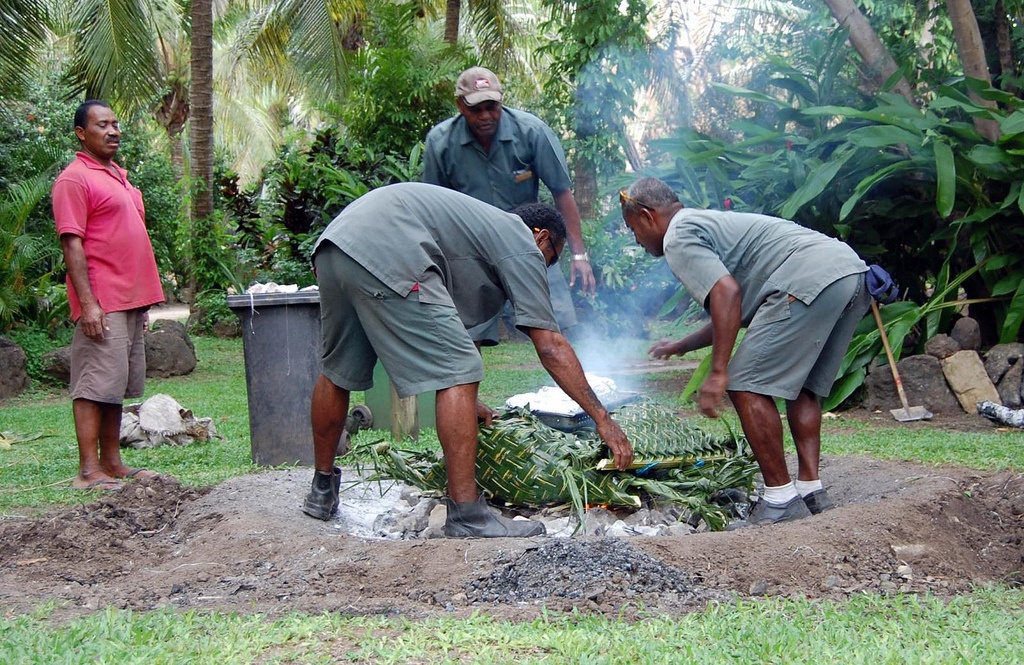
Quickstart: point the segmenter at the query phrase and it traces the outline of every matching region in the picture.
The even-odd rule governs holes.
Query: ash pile
[[[603,603],[605,596],[630,599],[650,593],[674,592],[683,598],[700,593],[688,574],[623,544],[607,540],[557,540],[529,550],[517,556],[509,556],[490,574],[470,583],[465,590],[469,602],[526,603],[556,598]]]

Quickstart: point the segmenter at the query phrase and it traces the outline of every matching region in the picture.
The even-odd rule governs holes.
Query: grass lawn
[[[274,619],[253,615],[160,611],[143,614],[109,608],[67,623],[47,621],[56,608],[43,606],[30,616],[0,615],[0,663],[323,663],[346,662],[415,663],[710,663],[729,662],[818,663],[829,660],[845,663],[1019,663],[1024,636],[1024,590],[992,587],[947,601],[928,597],[860,596],[841,604],[820,601],[768,599],[715,604],[706,611],[681,618],[653,617],[632,621],[587,616],[549,617],[526,623],[501,622],[480,615],[467,620],[437,619],[416,622],[400,618],[293,615]],[[127,463],[170,473],[189,485],[211,485],[231,476],[259,471],[251,462],[244,371],[240,340],[194,339],[200,364],[192,376],[148,381],[146,394],[168,393],[200,417],[212,417],[223,439],[209,444],[124,452]],[[0,406],[0,515],[31,515],[52,505],[79,503],[90,495],[68,488],[78,464],[70,407],[65,391],[35,390]],[[981,469],[1024,469],[1019,433],[997,432],[970,433],[839,420],[825,422],[824,447],[828,454],[866,453],[877,457],[955,464]],[[529,345],[512,343],[485,350],[486,375],[480,397],[495,406],[510,395],[550,383]],[[643,354],[647,341],[618,344],[617,353]],[[421,435],[419,445],[436,446],[436,435],[428,430]],[[676,396],[662,393],[654,398],[672,403]],[[357,436],[381,438],[380,431]]]

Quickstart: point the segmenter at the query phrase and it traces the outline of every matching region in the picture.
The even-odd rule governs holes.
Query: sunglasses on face
[[[552,260],[548,264],[549,267],[557,263],[560,257],[560,253],[549,235],[547,238],[548,243],[551,249],[553,256]],[[533,226],[533,230],[538,233],[542,230],[538,228]]]
[[[656,210],[651,206],[643,203],[629,196],[626,189],[624,189],[619,192],[620,205],[627,203],[650,210]]]

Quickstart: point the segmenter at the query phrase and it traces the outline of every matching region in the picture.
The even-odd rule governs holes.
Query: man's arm
[[[586,255],[586,248],[583,240],[580,215],[571,190],[565,190],[559,193],[553,194],[555,205],[565,222],[567,233],[567,243],[572,255]],[[580,260],[573,258],[570,265],[570,287],[575,285],[578,276],[580,280],[582,292],[593,296],[596,291],[596,282],[593,271],[588,259]]]
[[[709,323],[687,336],[677,340],[661,339],[649,348],[648,354],[657,359],[665,359],[675,355],[683,355],[689,352],[711,346],[713,341],[713,325]]]
[[[81,309],[80,323],[84,334],[95,341],[102,341],[107,327],[105,313],[94,296],[89,279],[87,263],[81,237],[70,233],[65,233],[60,236],[61,245],[68,274],[77,295]]]
[[[633,461],[633,449],[625,434],[610,415],[593,391],[586,379],[581,365],[575,353],[564,336],[557,332],[536,328],[526,328],[534,345],[541,363],[559,386],[572,399],[594,420],[599,434],[613,454],[617,468],[623,470]]]
[[[741,324],[741,307],[742,295],[739,285],[731,275],[726,275],[717,281],[708,295],[712,334],[711,373],[702,385],[698,400],[702,412],[709,417],[718,417],[718,409],[725,396],[728,383],[728,366],[732,352]]]

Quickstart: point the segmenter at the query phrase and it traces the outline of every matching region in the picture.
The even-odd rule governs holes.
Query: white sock
[[[784,485],[773,487],[765,486],[762,495],[763,499],[769,503],[775,505],[782,505],[787,503],[799,495],[792,481]]]
[[[799,480],[794,481],[795,489],[801,497],[805,497],[812,492],[823,489],[823,485],[820,479],[812,481],[803,481]]]

